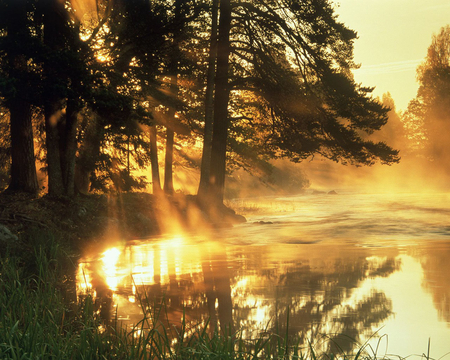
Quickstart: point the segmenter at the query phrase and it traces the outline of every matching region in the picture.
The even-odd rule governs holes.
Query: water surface
[[[357,341],[360,345],[367,341],[374,347],[378,346],[378,355],[394,354],[403,356],[426,353],[430,338],[432,357],[438,358],[450,351],[450,218],[449,194],[367,194],[339,191],[337,195],[321,194],[305,194],[299,196],[236,200],[230,204],[247,218],[247,223],[230,228],[179,234],[169,234],[147,239],[128,241],[97,254],[90,254],[80,261],[77,282],[80,297],[87,291],[93,292],[106,319],[117,313],[118,318],[130,326],[142,319],[139,294],[146,293],[149,298],[166,299],[169,322],[179,324],[184,315],[192,326],[205,324],[208,318],[213,326],[230,323],[247,337],[273,332],[286,333],[286,319],[289,311],[288,334],[300,337],[303,342],[311,341],[318,347],[328,347],[332,338],[343,350],[349,350]]]

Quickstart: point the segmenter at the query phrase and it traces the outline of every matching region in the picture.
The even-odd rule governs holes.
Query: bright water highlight
[[[152,299],[166,299],[168,323],[180,324],[184,312],[192,331],[210,321],[213,326],[231,322],[235,329],[242,329],[244,337],[254,337],[272,332],[300,337],[305,344],[310,341],[323,350],[333,346],[347,351],[368,341],[380,356],[390,354],[403,356],[426,353],[429,339],[431,343],[431,357],[438,358],[450,351],[450,226],[449,222],[450,204],[449,194],[359,194],[337,190],[337,194],[308,194],[292,197],[236,200],[229,204],[248,219],[247,223],[230,228],[186,234],[174,234],[136,241],[129,241],[99,254],[90,254],[80,261],[77,283],[79,296],[92,291],[106,320],[115,314],[128,325],[136,324],[143,317],[138,298],[144,291]],[[289,311],[289,326],[286,330],[287,311]]]

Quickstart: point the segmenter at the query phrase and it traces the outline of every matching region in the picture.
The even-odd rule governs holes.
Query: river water
[[[193,331],[209,321],[213,326],[231,322],[235,329],[241,329],[243,337],[256,337],[273,331],[299,337],[304,344],[312,342],[316,348],[324,349],[329,346],[338,346],[346,352],[367,342],[379,356],[392,354],[402,356],[427,354],[430,343],[430,357],[439,358],[450,352],[450,194],[429,193],[419,194],[375,194],[338,190],[336,194],[308,193],[297,196],[234,200],[229,204],[246,217],[248,222],[227,229],[169,234],[148,239],[125,241],[99,253],[89,254],[80,261],[77,278],[78,295],[93,294],[105,319],[116,316],[128,326],[138,323],[142,317],[141,300],[144,291],[147,298],[164,299],[169,323],[180,324],[183,315]],[[286,330],[288,312],[290,324]]]

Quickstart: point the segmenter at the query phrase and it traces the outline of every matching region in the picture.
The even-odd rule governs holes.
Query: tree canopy
[[[388,109],[371,96],[371,89],[354,82],[353,43],[357,34],[339,21],[330,1],[259,0],[255,1],[216,0],[162,1],[132,0],[96,0],[96,6],[83,13],[77,2],[52,0],[26,0],[15,3],[0,0],[0,96],[11,125],[10,140],[0,143],[10,144],[12,157],[10,189],[37,192],[37,182],[35,178],[32,117],[37,119],[35,130],[45,128],[45,156],[49,194],[73,196],[75,190],[84,191],[110,183],[119,191],[146,184],[140,180],[133,181],[132,170],[152,165],[152,182],[160,187],[158,149],[165,148],[165,191],[173,192],[172,165],[178,163],[191,168],[199,164],[197,145],[205,138],[201,172],[205,172],[204,190],[222,202],[227,169],[238,167],[270,169],[269,159],[288,158],[296,163],[319,154],[335,161],[360,165],[370,165],[377,161],[388,164],[399,161],[398,152],[382,141],[374,142],[364,135],[379,130],[386,124]],[[15,128],[27,125],[26,138]],[[29,158],[28,162],[16,159]]]
[[[441,29],[439,33],[432,36],[431,44],[428,49],[426,58],[419,66],[417,70],[417,78],[419,82],[419,87],[416,98],[410,101],[407,110],[404,115],[405,124],[412,129],[415,135],[417,147],[429,160],[439,162],[446,161],[450,148],[448,141],[449,131],[448,125],[450,120],[449,112],[450,108],[450,26],[447,25]]]

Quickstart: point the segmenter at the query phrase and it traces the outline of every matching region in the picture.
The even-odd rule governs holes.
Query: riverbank
[[[146,193],[126,193],[110,195],[80,195],[73,198],[50,198],[45,196],[36,198],[24,193],[16,194],[0,193],[0,224],[4,226],[23,243],[33,232],[40,231],[49,232],[62,241],[75,251],[97,243],[148,237],[167,232],[183,230],[194,230],[207,226],[231,226],[236,223],[246,221],[244,218],[225,206],[214,211],[210,211],[201,206],[197,200],[196,196],[179,194],[171,196],[157,196]],[[0,241],[0,249],[13,245],[15,241],[7,243]],[[28,244],[16,244],[20,248]]]

